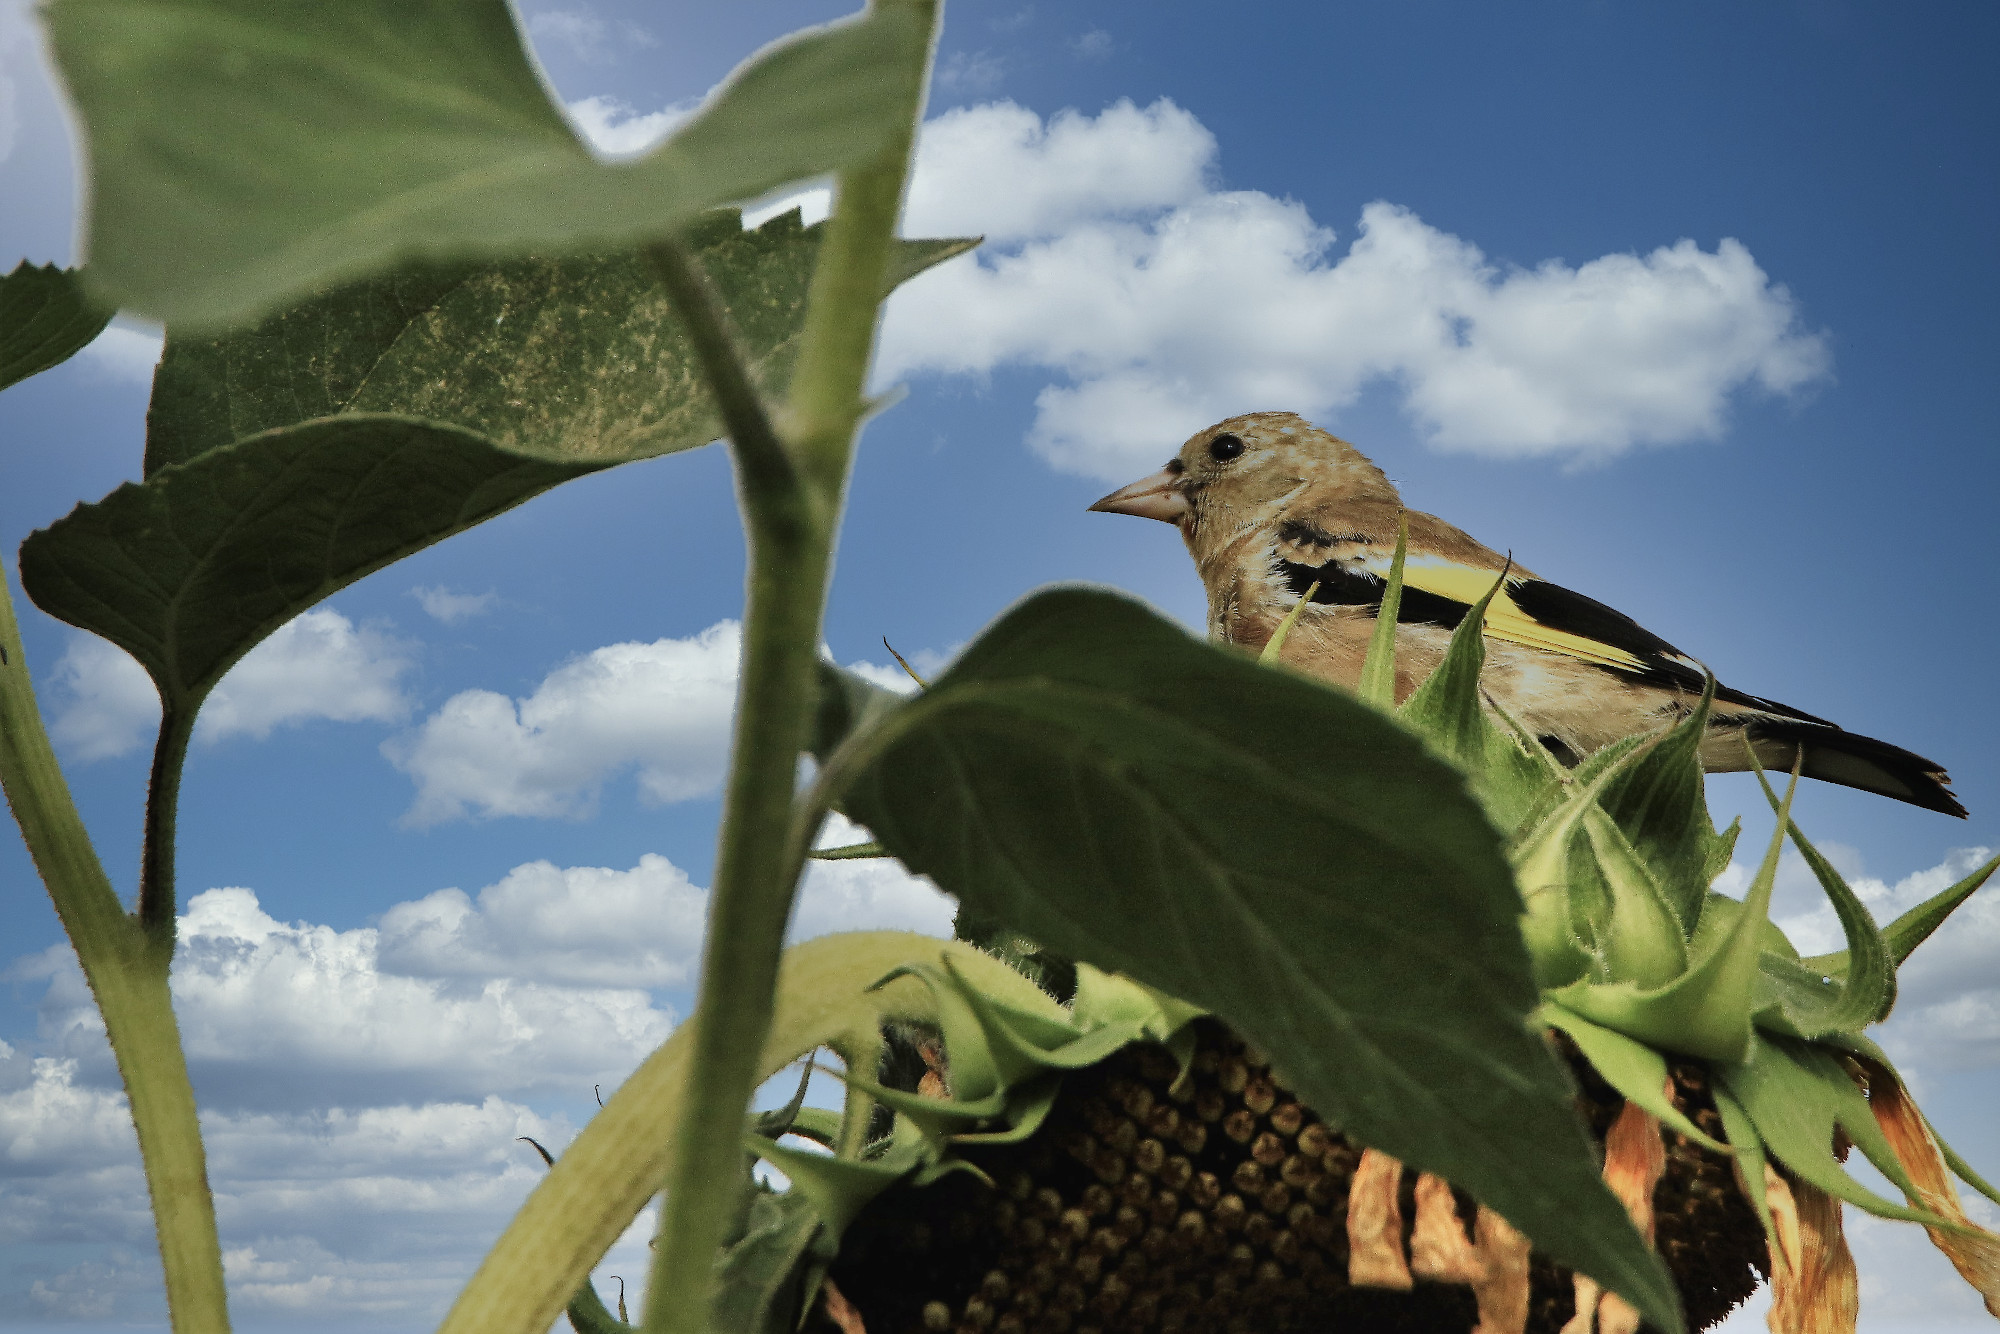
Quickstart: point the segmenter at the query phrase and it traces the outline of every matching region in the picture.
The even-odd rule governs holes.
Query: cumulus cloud
[[[1367,205],[1348,250],[1299,203],[1257,192],[1214,189],[1215,141],[1190,114],[1164,99],[1143,108],[1120,102],[1093,118],[1065,111],[1047,121],[1005,101],[948,113],[925,126],[908,216],[911,234],[986,234],[990,244],[915,280],[891,299],[882,336],[882,374],[982,374],[1007,366],[1040,367],[1060,377],[1041,392],[1028,443],[1057,469],[1117,481],[1153,465],[1194,428],[1234,412],[1281,407],[1325,420],[1377,380],[1399,387],[1408,414],[1436,447],[1495,456],[1599,460],[1636,446],[1716,437],[1740,389],[1788,396],[1829,373],[1825,340],[1803,327],[1796,304],[1735,239],[1706,250],[1687,238],[1648,252],[1521,268],[1492,263],[1477,247],[1386,201]]]
[[[628,872],[598,867],[558,868],[546,860],[522,865],[474,898],[453,887],[394,907],[382,917],[379,947],[382,966],[394,972],[417,977],[515,977],[560,985],[650,987],[687,985],[699,953],[707,895],[665,857],[650,853]]]
[[[926,878],[914,876],[891,858],[812,862],[809,866],[795,907],[790,933],[793,939],[807,939],[836,931],[875,929],[894,929],[950,937],[957,904]],[[830,816],[817,842],[818,847],[842,847],[871,840],[870,832],[836,814]]]
[[[478,594],[459,593],[442,586],[419,586],[411,589],[411,596],[417,599],[425,613],[445,625],[455,625],[483,614],[490,610],[498,600],[498,594],[490,591]]]
[[[1069,110],[1044,120],[1011,100],[949,111],[923,125],[903,229],[915,236],[985,236],[990,245],[1049,238],[1087,224],[1148,215],[1199,199],[1216,164],[1217,142],[1192,114],[1163,99],[1143,109],[1124,99],[1091,118]]]
[[[1110,57],[1116,50],[1116,44],[1110,33],[1102,29],[1091,29],[1067,43],[1072,53],[1082,59],[1090,61],[1101,61]]]
[[[263,740],[276,726],[305,721],[392,721],[403,716],[409,706],[399,681],[412,665],[409,646],[375,628],[359,627],[338,612],[321,608],[301,614],[267,638],[225,675],[204,704],[196,726],[196,739],[213,742],[239,734]]]
[[[74,634],[49,679],[48,691],[54,706],[50,731],[53,742],[72,760],[85,762],[118,756],[136,749],[158,726],[161,708],[158,692],[144,668],[121,649],[94,634]]]
[[[591,813],[604,782],[621,771],[636,767],[643,799],[660,804],[703,796],[716,790],[724,771],[741,646],[740,624],[725,620],[690,638],[607,645],[556,669],[526,698],[517,700],[490,690],[467,690],[452,697],[412,734],[384,744],[384,753],[417,783],[417,796],[404,820],[420,827],[463,816],[580,817]]]
[[[698,101],[679,103],[655,112],[642,113],[616,97],[593,96],[564,104],[570,119],[588,143],[600,153],[613,159],[639,156],[652,148],[692,115],[699,105]]]
[[[934,76],[935,84],[942,93],[959,96],[978,96],[995,92],[1005,80],[1007,62],[1004,56],[985,50],[975,52],[960,50],[951,52],[938,62]]]
[[[311,721],[392,721],[405,715],[409,705],[399,682],[412,665],[409,646],[378,629],[358,626],[336,611],[321,609],[306,612],[280,628],[244,658],[215,686],[198,715],[195,738],[211,743],[242,734],[262,741],[277,726]],[[158,727],[160,712],[159,696],[147,672],[125,652],[96,635],[75,634],[49,681],[55,706],[51,737],[73,760],[90,761],[130,753]]]
[[[197,895],[182,919],[172,981],[183,1039],[198,1081],[235,1105],[260,1106],[317,1096],[331,1100],[472,1097],[554,1088],[578,1089],[620,1077],[666,1036],[674,1017],[637,988],[575,986],[534,980],[550,972],[530,950],[478,974],[467,968],[456,980],[402,975],[382,966],[382,930],[280,922],[265,913],[252,890],[226,887]],[[289,1087],[265,1086],[280,1071]]]
[[[558,868],[546,861],[524,864],[473,897],[454,887],[394,907],[381,919],[376,956],[382,971],[411,977],[448,979],[505,977],[555,986],[677,988],[693,985],[698,964],[709,893],[663,856],[648,853],[629,871],[598,867]],[[912,875],[891,858],[812,862],[801,886],[789,934],[796,940],[844,930],[897,929],[949,936],[955,903],[926,879]],[[869,841],[869,832],[834,814],[820,835],[819,847],[836,847]]]
[[[202,1123],[233,1305],[244,1311],[436,1320],[490,1238],[540,1179],[542,1166],[515,1137],[528,1134],[558,1150],[573,1134],[568,1122],[498,1097],[475,1100],[358,1108],[324,1107],[280,1114],[204,1110]],[[0,1242],[99,1253],[41,1273],[18,1262],[0,1285],[0,1308],[10,1317],[157,1321],[164,1315],[157,1258],[142,1258],[152,1248],[151,1220],[126,1101],[120,1090],[81,1081],[76,1061],[34,1060],[26,1082],[0,1095]],[[629,1264],[645,1253],[643,1237],[624,1240],[613,1256]],[[13,1083],[17,1061],[0,1060],[0,1081]]]
[[[585,64],[613,64],[622,50],[650,48],[657,45],[657,39],[636,24],[608,22],[586,4],[568,8],[538,11],[527,18],[529,35],[539,47],[559,46]]]
[[[559,1154],[574,1128],[527,1099],[559,1097],[574,1106],[599,1082],[609,1091],[670,1032],[674,1016],[642,988],[686,986],[699,951],[707,894],[664,858],[649,855],[627,870],[528,863],[472,896],[451,889],[390,908],[377,927],[351,929],[274,919],[247,888],[197,894],[181,919],[172,986],[197,1091],[233,1303],[255,1314],[433,1324],[485,1246],[543,1174],[540,1163],[516,1137],[531,1136]],[[158,1320],[158,1267],[143,1265],[152,1227],[129,1114],[74,955],[61,945],[12,966],[10,982],[43,981],[41,1055],[0,1041],[0,1244],[65,1245],[60,1264],[18,1263],[0,1278],[0,1314]],[[815,865],[802,891],[793,936],[873,926],[948,932],[950,900],[888,860]],[[652,1218],[642,1214],[599,1268],[635,1280],[644,1275]],[[867,833],[836,818],[822,841],[852,843]]]
[[[463,817],[585,818],[594,812],[605,784],[627,771],[635,772],[642,801],[662,804],[704,797],[717,791],[726,768],[741,647],[741,625],[723,620],[692,637],[607,645],[557,667],[524,699],[476,688],[454,695],[412,732],[383,743],[383,753],[416,783],[415,799],[403,818],[408,826],[424,827]],[[852,669],[887,688],[906,692],[914,685],[900,668],[860,662]],[[920,650],[911,656],[919,672],[934,672],[944,664],[942,655]]]

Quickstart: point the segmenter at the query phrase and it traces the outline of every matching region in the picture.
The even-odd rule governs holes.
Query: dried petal
[[[1595,1281],[1580,1273],[1574,1273],[1573,1278],[1575,1301],[1575,1313],[1561,1328],[1558,1334],[1594,1334],[1596,1316],[1601,1290]]]
[[[1472,1284],[1480,1317],[1472,1334],[1523,1334],[1529,1311],[1531,1243],[1528,1238],[1483,1204],[1478,1210],[1474,1228],[1474,1249],[1479,1261],[1481,1276]]]
[[[1939,1148],[1922,1114],[1894,1074],[1885,1067],[1867,1061],[1869,1103],[1877,1121],[1917,1190],[1917,1199],[1912,1201],[1943,1217],[1972,1227],[1951,1182]],[[2000,1237],[1981,1229],[1974,1235],[1927,1229],[1932,1240],[1947,1256],[1960,1274],[1982,1295],[1988,1312],[2000,1318]]]
[[[834,1324],[845,1334],[867,1334],[866,1326],[860,1314],[841,1292],[830,1276],[821,1281],[822,1309],[825,1318]]]
[[[1421,1173],[1415,1187],[1416,1218],[1410,1248],[1410,1268],[1415,1277],[1439,1282],[1473,1284],[1482,1276],[1481,1266],[1456,1211],[1456,1204],[1449,1184],[1432,1173]]]
[[[1842,1233],[1839,1202],[1806,1182],[1788,1183],[1766,1164],[1766,1195],[1776,1241],[1772,1256],[1772,1304],[1766,1321],[1774,1334],[1854,1334],[1858,1312],[1858,1287],[1855,1266]]]
[[[1654,1241],[1655,1223],[1653,1195],[1667,1163],[1659,1120],[1628,1100],[1607,1135],[1603,1175],[1607,1185],[1625,1207],[1634,1224],[1649,1244]],[[1642,1319],[1635,1307],[1615,1293],[1604,1291],[1594,1280],[1575,1274],[1576,1314],[1562,1327],[1561,1334],[1637,1334]],[[1670,1083],[1667,1096],[1673,1097]]]
[[[1667,1163],[1659,1120],[1628,1100],[1608,1134],[1603,1175],[1607,1185],[1625,1207],[1634,1224],[1650,1245],[1654,1236],[1653,1194]]]
[[[1349,1281],[1351,1285],[1408,1290],[1414,1283],[1402,1250],[1402,1221],[1398,1196],[1403,1168],[1401,1162],[1373,1148],[1365,1149],[1350,1181],[1346,1223],[1350,1250]]]

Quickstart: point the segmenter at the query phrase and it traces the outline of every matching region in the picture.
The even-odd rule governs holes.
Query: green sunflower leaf
[[[1382,600],[1376,611],[1376,619],[1357,688],[1357,693],[1364,701],[1386,711],[1395,709],[1395,633],[1399,618],[1407,552],[1408,522],[1405,514],[1399,518],[1398,533]]]
[[[1594,1069],[1617,1091],[1675,1131],[1717,1152],[1729,1152],[1728,1146],[1711,1138],[1673,1104],[1666,1091],[1669,1071],[1665,1057],[1651,1047],[1582,1018],[1553,1003],[1544,1003],[1536,1017],[1542,1022],[1569,1035]]]
[[[1658,1328],[1680,1325],[1671,1284],[1603,1183],[1576,1124],[1565,1076],[1526,1022],[1539,1001],[1516,923],[1521,904],[1498,837],[1460,775],[1406,729],[1355,698],[1200,642],[1135,602],[1095,589],[1057,589],[1033,596],[987,630],[929,690],[853,733],[825,760],[824,781],[900,860],[973,907],[1072,957],[1122,972],[1218,1015],[1273,1056],[1308,1102],[1366,1142],[1465,1187],[1558,1257],[1629,1297]]]
[[[118,643],[148,668],[170,713],[186,717],[234,662],[282,624],[353,581],[571,479],[619,463],[697,447],[717,436],[721,422],[665,295],[634,255],[541,260],[390,275],[342,288],[219,339],[169,335],[149,415],[147,476],[33,534],[21,549],[22,583],[42,610]],[[727,212],[702,229],[702,255],[739,326],[752,368],[774,392],[788,379],[820,233],[788,215],[746,234]],[[960,248],[959,243],[905,243],[901,277]]]
[[[1944,922],[1955,909],[1987,882],[2000,867],[2000,857],[1994,857],[1949,887],[1900,915],[1882,931],[1893,964],[1897,967]],[[1849,950],[1813,957],[1802,961],[1806,967],[1829,976],[1844,977],[1850,966]]]
[[[1869,1109],[1865,1095],[1830,1053],[1807,1043],[1762,1033],[1754,1038],[1745,1060],[1717,1064],[1716,1071],[1725,1088],[1747,1114],[1764,1146],[1790,1171],[1824,1191],[1880,1217],[1910,1221],[1960,1232],[1962,1226],[1925,1210],[1899,1205],[1869,1190],[1847,1173],[1834,1154],[1834,1131],[1837,1126],[1890,1181],[1914,1199],[1915,1189]]]
[[[1545,761],[1526,750],[1509,731],[1493,725],[1479,685],[1485,659],[1483,628],[1485,611],[1505,580],[1504,572],[1455,629],[1442,662],[1402,705],[1396,715],[1471,776],[1473,788],[1498,828],[1514,830],[1555,780]]]
[[[586,1280],[568,1306],[566,1313],[576,1334],[636,1334],[638,1327],[621,1320],[608,1309],[590,1281]]]
[[[1780,823],[1744,902],[1718,913],[1713,902],[1690,944],[1688,968],[1666,984],[1648,988],[1627,980],[1601,984],[1586,977],[1550,991],[1550,999],[1594,1022],[1660,1048],[1719,1061],[1740,1061],[1751,1048],[1761,973],[1759,963],[1769,933],[1768,910],[1795,782],[1786,793]]]
[[[717,1267],[712,1328],[751,1334],[794,1334],[824,1266],[825,1224],[817,1208],[818,1200],[796,1188],[782,1193],[759,1190],[750,1202],[742,1234],[731,1242],[720,1257]]]
[[[1724,1135],[1735,1157],[1735,1174],[1738,1185],[1752,1206],[1768,1239],[1775,1241],[1775,1231],[1768,1204],[1765,1172],[1768,1159],[1751,1118],[1725,1087],[1715,1084],[1711,1090],[1724,1131]]]
[[[907,7],[892,6],[787,38],[752,57],[667,141],[634,162],[599,162],[578,138],[537,73],[504,0],[349,0],[336,4],[271,5],[260,0],[57,0],[44,11],[55,57],[83,123],[90,161],[89,281],[112,301],[175,325],[215,327],[244,320],[313,289],[408,263],[601,250],[664,237],[703,211],[870,157],[901,129],[924,65],[924,26]]]
[[[114,310],[89,298],[76,271],[50,265],[32,266],[24,260],[0,280],[0,390],[65,361],[96,338],[111,320]]]
[[[1802,965],[1766,956],[1762,966],[1766,974],[1782,983],[1774,990],[1785,1017],[1797,1035],[1809,1038],[1859,1029],[1887,1017],[1896,1000],[1896,967],[1887,940],[1860,899],[1826,858],[1807,840],[1795,821],[1781,814],[1781,821],[1834,907],[1848,945],[1847,966],[1840,977],[1815,974]],[[1781,805],[1753,751],[1750,759],[1757,778],[1774,811]]]
[[[1709,676],[1698,705],[1654,743],[1644,747],[1635,761],[1620,766],[1617,776],[1605,788],[1599,802],[1618,824],[1658,882],[1687,934],[1694,932],[1713,876],[1709,871],[1716,845],[1721,841],[1708,812],[1699,749],[1705,737],[1716,682]]]

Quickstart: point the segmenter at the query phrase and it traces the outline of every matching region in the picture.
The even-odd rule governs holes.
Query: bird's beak
[[[1132,515],[1177,524],[1191,511],[1185,494],[1180,488],[1181,474],[1165,467],[1158,472],[1126,486],[1100,499],[1090,506],[1089,510]]]

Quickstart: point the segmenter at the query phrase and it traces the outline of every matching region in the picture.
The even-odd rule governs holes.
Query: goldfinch
[[[1622,738],[1655,729],[1689,712],[1705,685],[1703,665],[1612,608],[1543,579],[1432,515],[1407,510],[1383,472],[1351,445],[1289,412],[1262,412],[1233,417],[1195,434],[1161,471],[1101,498],[1090,509],[1157,519],[1178,525],[1207,591],[1210,633],[1217,641],[1260,649],[1309,589],[1318,588],[1283,645],[1283,662],[1352,690],[1358,682],[1403,517],[1410,531],[1396,638],[1396,696],[1400,702],[1438,665],[1453,629],[1506,569],[1506,582],[1489,607],[1485,622],[1488,656],[1481,684],[1491,700],[1533,731],[1566,764]],[[1710,772],[1748,769],[1745,739],[1768,768],[1789,769],[1803,751],[1803,774],[1963,817],[1944,770],[1928,759],[1770,700],[1718,686],[1701,758]]]

